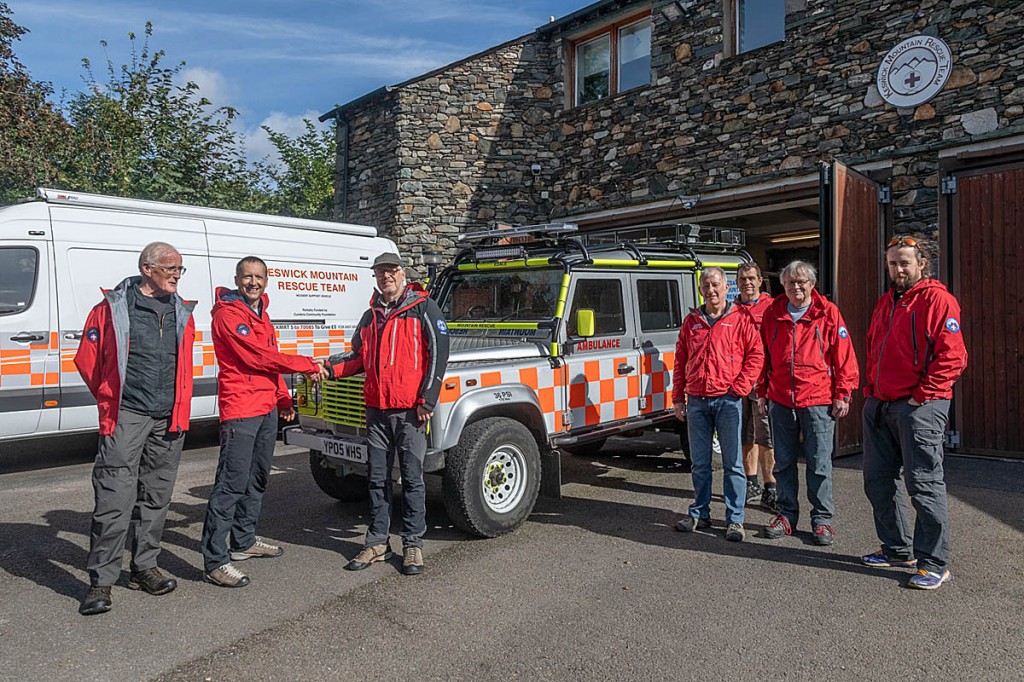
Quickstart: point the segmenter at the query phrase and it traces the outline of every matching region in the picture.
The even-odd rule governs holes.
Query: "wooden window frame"
[[[619,77],[618,59],[619,53],[619,34],[620,30],[645,19],[651,20],[652,16],[650,9],[643,11],[601,26],[589,32],[567,40],[567,87],[568,101],[570,108],[575,108],[613,97],[620,94],[618,81]],[[609,92],[607,96],[590,102],[577,102],[577,60],[576,56],[578,47],[587,42],[606,34],[609,35]],[[651,23],[653,39],[653,20]]]
[[[786,40],[785,18],[783,28],[783,39],[774,43],[770,43],[758,47],[740,51],[740,31],[738,5],[744,0],[722,0],[723,6],[723,57],[728,58],[759,50]],[[788,2],[784,2],[784,16],[788,15]]]

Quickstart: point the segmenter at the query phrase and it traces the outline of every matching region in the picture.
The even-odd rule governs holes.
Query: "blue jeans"
[[[872,397],[866,400],[863,413],[864,443],[863,475],[865,492],[873,508],[876,532],[882,544],[882,551],[891,559],[909,560],[912,556],[918,560],[918,568],[940,573],[948,567],[950,550],[947,497],[943,465],[943,436],[948,416],[950,400],[933,400],[916,407],[909,404],[907,398],[886,403]],[[910,523],[903,493],[898,484],[901,473],[916,514],[915,526],[911,542]]]
[[[746,480],[741,451],[742,398],[728,395],[706,398],[689,395],[687,402],[687,426],[691,460],[691,468],[695,498],[688,511],[689,516],[697,518],[709,518],[712,489],[712,471],[711,466],[713,433],[717,431],[723,461],[724,491],[727,524],[743,524],[746,490]]]
[[[422,537],[426,530],[425,515],[425,485],[423,477],[423,464],[426,452],[426,423],[418,420],[416,409],[380,409],[367,407],[368,451],[368,474],[370,501],[370,518],[364,548],[387,543],[389,539],[392,495],[392,471],[396,454],[399,460],[403,495],[403,520],[400,534],[404,546],[423,547]]]
[[[769,406],[769,418],[775,446],[775,465],[773,470],[777,484],[777,501],[779,512],[795,528],[799,518],[798,483],[797,461],[801,452],[806,462],[806,485],[812,526],[830,525],[835,512],[832,491],[832,461],[835,421],[829,413],[831,405],[822,405],[791,409],[773,402]]]
[[[205,570],[209,572],[230,562],[228,539],[230,533],[230,551],[246,550],[255,543],[256,527],[261,511],[263,495],[267,487],[277,433],[278,411],[276,407],[266,415],[227,420],[220,423],[221,450],[213,488],[209,497],[201,544]]]

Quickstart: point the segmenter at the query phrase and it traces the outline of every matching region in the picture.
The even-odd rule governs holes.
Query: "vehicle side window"
[[[593,309],[595,318],[595,336],[624,334],[626,328],[621,283],[620,279],[582,279],[577,282],[569,317],[567,324],[567,329],[570,336],[576,336],[576,312],[580,309]]]
[[[637,298],[639,306],[641,330],[645,332],[652,332],[673,329],[678,329],[681,323],[681,314],[678,281],[673,279],[638,279],[637,284]]]
[[[20,313],[29,307],[33,299],[37,277],[39,253],[34,247],[2,247],[0,251],[0,315]]]

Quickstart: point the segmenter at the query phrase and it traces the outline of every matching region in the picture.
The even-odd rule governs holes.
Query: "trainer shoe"
[[[685,516],[675,524],[675,530],[682,532],[693,532],[694,530],[707,529],[711,527],[710,519],[705,517],[699,518],[689,516]]]
[[[387,560],[393,557],[393,553],[388,544],[381,544],[370,547],[366,547],[354,558],[345,565],[345,570],[354,571],[362,570],[367,568],[374,563]]]
[[[128,588],[134,590],[142,590],[152,595],[162,595],[173,591],[177,586],[176,580],[166,576],[156,567],[152,567],[143,571],[132,574],[127,585]]]
[[[281,556],[284,552],[284,548],[266,543],[263,538],[257,536],[252,546],[243,550],[234,550],[230,552],[230,557],[232,561],[242,561],[251,558],[272,558]]]
[[[945,570],[941,573],[928,571],[924,569],[918,569],[916,574],[911,577],[908,582],[907,587],[912,588],[926,590],[933,590],[937,589],[943,584],[951,580],[952,576],[949,570]]]
[[[769,511],[778,514],[777,497],[777,489],[774,487],[765,487],[761,499],[761,505]]]
[[[746,487],[746,493],[745,506],[749,506],[755,503],[758,497],[762,496],[764,493],[764,488],[755,481],[751,481],[748,479]]]
[[[111,590],[111,586],[90,586],[87,591],[83,599],[78,612],[83,615],[95,615],[105,613],[110,610],[112,605]]]
[[[834,530],[830,525],[820,524],[813,527],[813,537],[815,544],[822,546],[829,546],[833,544],[834,540]]]
[[[901,568],[915,568],[918,560],[914,559],[903,560],[897,559],[891,559],[886,556],[882,547],[877,552],[862,556],[860,561],[864,564],[871,567],[882,568],[892,567]]]
[[[776,514],[764,529],[764,536],[770,539],[776,539],[792,534],[792,528],[788,519],[780,514]]]
[[[730,541],[739,542],[745,540],[745,532],[742,524],[737,523],[733,523],[728,525],[725,535],[725,539]]]
[[[232,588],[238,588],[246,586],[250,583],[249,578],[231,564],[227,563],[209,572],[204,572],[203,576],[204,580],[213,584],[220,586]]]
[[[422,573],[424,569],[422,553],[422,548],[413,546],[405,546],[403,553],[403,561],[402,572],[406,575],[418,575]]]

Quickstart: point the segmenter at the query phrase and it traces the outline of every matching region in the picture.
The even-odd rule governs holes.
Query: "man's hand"
[[[841,399],[837,399],[833,401],[832,416],[837,419],[847,416],[849,410],[850,404],[847,400]]]
[[[281,410],[279,413],[280,418],[287,422],[290,422],[294,420],[296,416],[296,413],[293,407],[291,407],[285,410]]]
[[[417,417],[420,422],[425,422],[431,418],[433,414],[433,411],[427,409],[421,405],[416,408],[417,412]]]
[[[768,416],[768,402],[766,398],[758,398],[757,403],[758,411],[761,416]]]
[[[309,373],[307,375],[309,379],[315,382],[319,382],[323,380],[331,378],[331,372],[325,365],[325,361],[322,359],[314,359],[314,362],[317,366],[317,371]]]
[[[676,418],[680,421],[686,421],[686,402],[673,403],[673,410]]]

